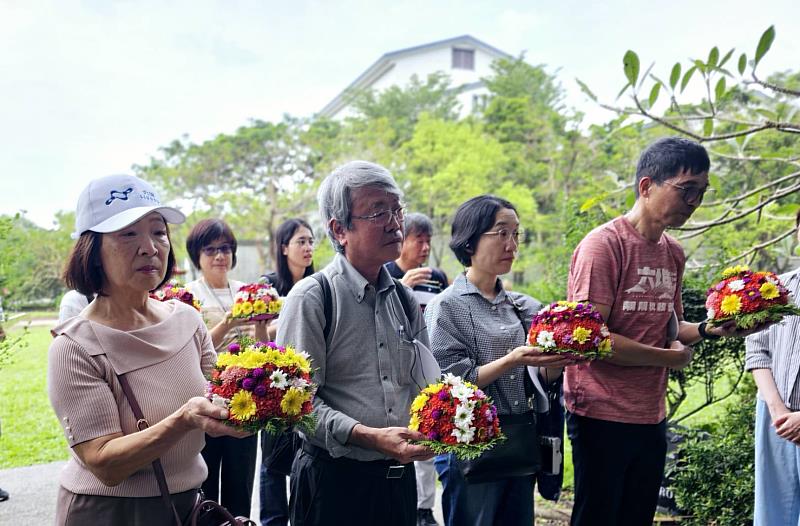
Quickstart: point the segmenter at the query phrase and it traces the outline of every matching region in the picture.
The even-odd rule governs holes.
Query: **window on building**
[[[467,49],[452,48],[452,69],[463,69],[474,70],[474,50]]]

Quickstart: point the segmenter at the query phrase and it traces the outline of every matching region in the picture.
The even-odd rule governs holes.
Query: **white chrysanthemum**
[[[710,320],[714,319],[716,313],[715,312],[713,309],[708,309],[707,312],[707,318]]]
[[[736,292],[739,291],[743,290],[745,283],[743,280],[739,279],[735,280],[733,280],[729,282],[727,286],[729,290]]]
[[[453,419],[455,426],[463,428],[468,427],[472,423],[474,418],[473,411],[469,408],[462,404],[456,406],[455,413]]]
[[[270,376],[271,383],[271,387],[273,387],[282,390],[286,389],[288,383],[287,379],[287,375],[279,369],[276,369]]]
[[[450,433],[456,437],[458,443],[470,443],[474,439],[475,431],[475,427],[470,427],[466,429],[462,429],[457,427]]]
[[[212,404],[219,407],[226,408],[228,407],[229,401],[228,399],[221,396],[217,394],[213,394],[211,400]]]
[[[536,341],[539,346],[546,349],[554,348],[556,345],[554,338],[554,333],[549,331],[541,331],[538,335]]]
[[[610,332],[607,327],[608,326],[602,325],[600,331],[601,336],[604,338],[606,338],[610,336]]]
[[[554,313],[555,312],[561,312],[565,311],[569,309],[569,307],[565,305],[558,305],[552,309]]]
[[[453,397],[461,401],[465,402],[474,394],[474,390],[472,388],[468,387],[462,383],[455,385],[453,385],[450,392]]]
[[[442,379],[442,383],[453,386],[460,385],[462,384],[462,378],[451,373],[445,373]]]
[[[765,279],[770,283],[776,286],[778,286],[780,282],[776,279],[771,276],[766,276]]]

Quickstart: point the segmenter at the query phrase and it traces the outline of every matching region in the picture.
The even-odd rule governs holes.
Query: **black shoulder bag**
[[[468,483],[481,483],[502,480],[508,478],[535,475],[539,470],[541,462],[536,413],[532,410],[532,403],[528,403],[530,411],[519,414],[498,415],[502,432],[506,436],[506,440],[474,459],[459,462],[460,469]],[[528,401],[532,400],[534,388],[526,372],[524,376],[525,394]],[[478,349],[474,320],[470,309],[469,313],[473,328],[474,348]],[[511,301],[517,315],[521,317],[516,304]]]

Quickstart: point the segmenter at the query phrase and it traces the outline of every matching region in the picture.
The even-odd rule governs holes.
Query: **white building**
[[[452,88],[460,90],[458,97],[460,105],[460,115],[464,116],[482,107],[485,103],[488,92],[481,78],[491,76],[490,64],[500,58],[514,59],[511,55],[493,47],[469,35],[463,35],[458,37],[386,53],[321,110],[318,115],[335,119],[342,119],[353,113],[348,106],[350,92],[371,89],[380,91],[394,85],[405,87],[414,74],[424,83],[430,73],[445,72],[450,78]]]

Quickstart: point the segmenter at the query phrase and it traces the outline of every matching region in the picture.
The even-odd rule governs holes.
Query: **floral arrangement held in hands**
[[[238,289],[234,297],[234,301],[231,314],[233,318],[244,319],[251,321],[256,321],[267,320],[277,317],[282,305],[282,302],[276,290],[269,283],[261,282],[244,285]]]
[[[475,385],[449,373],[444,375],[440,383],[432,384],[423,389],[411,404],[409,429],[420,432],[428,438],[415,442],[427,446],[437,454],[451,453],[463,460],[475,458],[505,439],[501,432],[496,408],[489,397]]]
[[[161,287],[150,293],[150,297],[160,301],[167,301],[175,299],[192,307],[199,311],[201,310],[201,302],[181,284],[176,281],[171,281],[166,283]]]
[[[279,346],[272,342],[266,343],[244,336],[228,346],[228,352],[220,353],[210,376],[207,396],[214,404],[228,408],[229,416],[227,423],[235,427],[254,432],[264,429],[273,434],[278,434],[289,428],[297,426],[305,433],[313,433],[316,423],[312,410],[312,399],[317,386],[312,381],[313,372],[308,354],[289,347]]]
[[[610,333],[600,313],[591,303],[583,302],[557,301],[543,308],[533,317],[528,337],[529,345],[541,348],[544,352],[566,354],[586,359],[606,358],[612,354],[612,349]]]
[[[708,323],[715,326],[719,326],[734,320],[738,329],[748,330],[764,324],[778,322],[786,315],[800,315],[800,309],[792,302],[788,291],[773,272],[765,271],[752,271],[748,266],[735,266],[724,269],[721,280],[708,289],[706,303]]]

